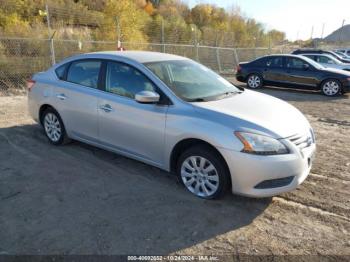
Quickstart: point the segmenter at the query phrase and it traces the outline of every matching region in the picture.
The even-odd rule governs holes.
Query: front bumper
[[[316,149],[315,142],[309,146],[300,150],[296,146],[290,154],[267,156],[254,155],[221,148],[220,150],[228,165],[231,174],[232,188],[233,193],[251,197],[269,197],[293,190],[299,186],[306,178],[309,174]],[[261,188],[260,184],[269,185],[268,181],[283,181],[283,179],[287,179],[288,184],[282,186],[278,186],[278,183],[272,183],[271,189],[265,186]],[[289,180],[286,178],[293,177]]]

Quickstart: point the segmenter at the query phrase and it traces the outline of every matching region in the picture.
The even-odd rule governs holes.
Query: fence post
[[[199,61],[199,45],[200,44],[196,43],[196,61],[200,62]]]
[[[237,66],[239,63],[239,59],[236,48],[234,48],[233,52],[234,50],[234,56],[236,63]]]
[[[162,18],[161,23],[161,38],[162,48],[162,52],[165,53],[165,42],[164,27],[164,21]]]
[[[220,74],[222,72],[222,68],[221,64],[220,55],[219,51],[220,51],[218,47],[216,47],[216,56],[218,67]]]
[[[117,42],[117,50],[120,50],[122,48],[121,39],[121,33],[119,19],[117,15],[116,17],[116,26]]]
[[[195,57],[196,61],[200,62],[199,61],[199,46],[197,38],[197,31],[196,27],[192,27],[191,25],[191,29],[194,33],[194,41],[193,46],[195,50]]]
[[[51,30],[50,17],[48,4],[46,4],[46,14],[47,18],[48,32],[49,37],[50,51],[52,65],[54,65],[56,63],[55,56],[54,41],[53,36],[54,38],[54,34],[51,34]]]

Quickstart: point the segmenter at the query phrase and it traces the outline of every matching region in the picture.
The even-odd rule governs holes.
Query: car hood
[[[338,74],[345,76],[343,77],[348,77],[350,76],[350,72],[345,71],[341,69],[331,68],[332,67],[327,67],[321,70],[325,71]],[[350,67],[350,66],[346,66],[346,67]],[[348,64],[343,64],[346,65]]]
[[[244,131],[258,133],[271,136],[277,138],[285,138],[297,134],[305,134],[310,128],[310,124],[302,113],[293,106],[277,98],[254,91],[246,90],[242,93],[236,94],[231,97],[219,100],[206,102],[197,102],[192,104],[198,112],[202,114],[205,119],[214,119],[215,122],[219,122],[224,125],[228,125],[235,131]]]

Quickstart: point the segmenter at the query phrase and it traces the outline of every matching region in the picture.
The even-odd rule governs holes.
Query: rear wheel
[[[43,113],[42,118],[42,122],[44,129],[44,131],[51,144],[58,145],[64,144],[70,141],[66,134],[65,128],[61,119],[58,113],[52,108],[49,108]]]
[[[324,95],[329,96],[334,96],[340,94],[342,89],[341,83],[337,80],[333,79],[329,79],[329,80],[324,81],[321,86],[321,90]]]
[[[180,157],[177,166],[177,174],[188,191],[197,196],[206,199],[214,199],[223,196],[229,187],[230,182],[229,173],[225,164],[221,158],[215,151],[208,147],[204,146],[194,146],[184,152]]]
[[[263,81],[262,77],[257,74],[252,74],[248,76],[247,81],[247,85],[249,88],[256,89],[261,88],[263,85]]]

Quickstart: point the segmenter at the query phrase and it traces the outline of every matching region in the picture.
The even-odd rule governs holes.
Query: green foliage
[[[104,11],[105,19],[105,23],[97,35],[98,38],[105,40],[115,40],[117,37],[118,28],[119,28],[120,36],[121,40],[127,42],[139,42],[143,43],[147,42],[147,36],[144,32],[145,26],[149,21],[150,23],[151,18],[145,11],[137,7],[137,6],[133,1],[125,0],[113,1],[115,0],[107,0],[106,5]],[[105,31],[105,28],[110,29]]]

